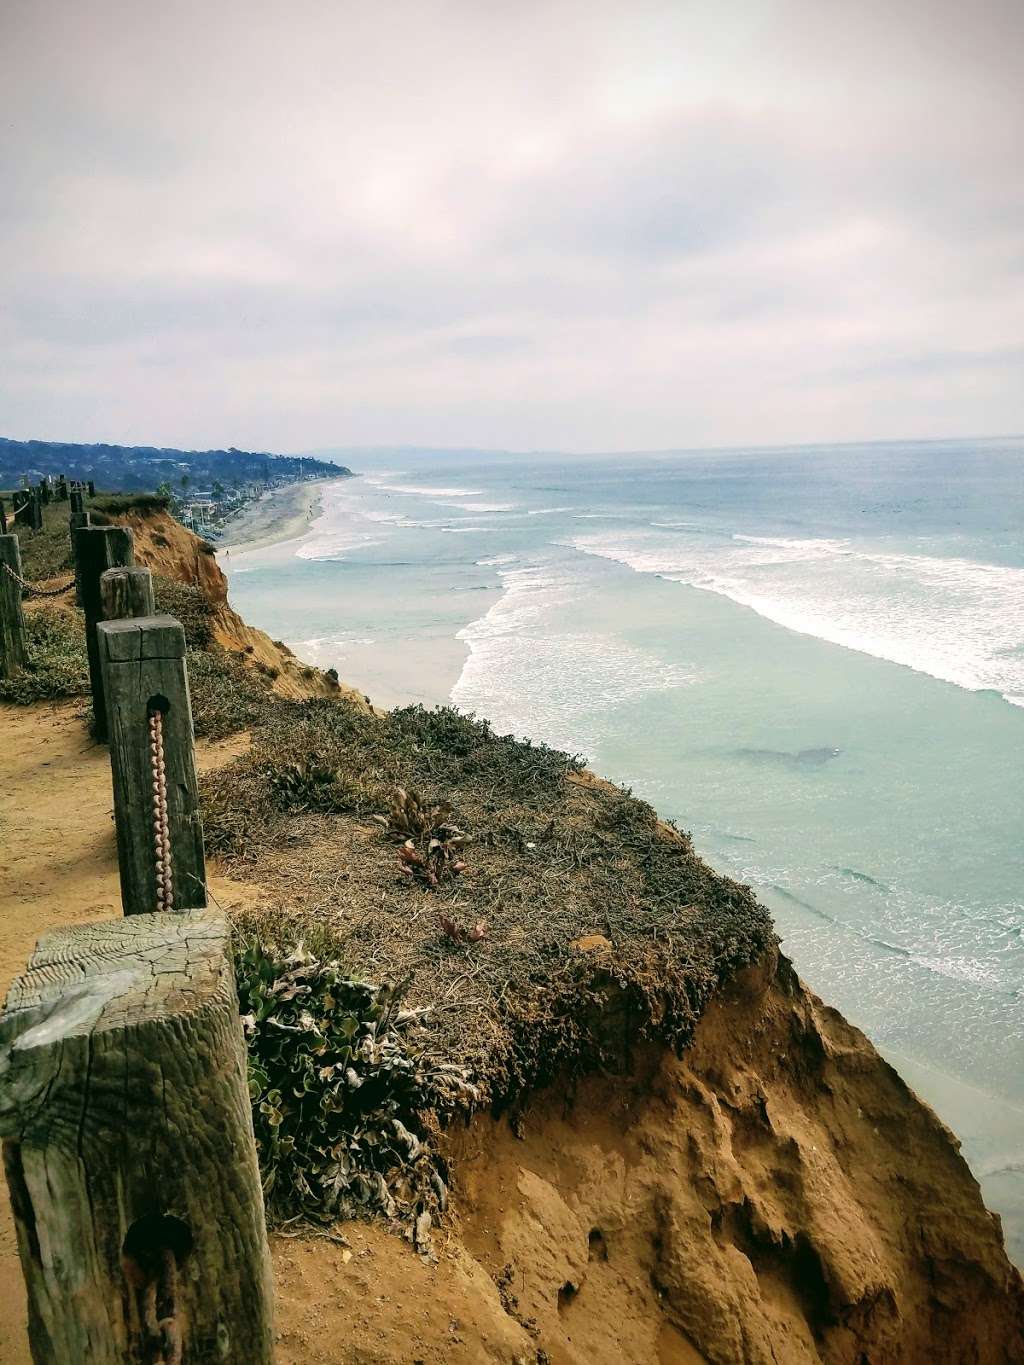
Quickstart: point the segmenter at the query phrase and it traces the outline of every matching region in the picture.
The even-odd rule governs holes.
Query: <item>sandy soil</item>
[[[0,994],[5,994],[11,980],[23,969],[38,937],[51,928],[120,916],[121,912],[108,751],[89,738],[80,702],[26,708],[0,706]],[[24,1293],[5,1184],[0,1201],[0,1365],[30,1365],[25,1330]],[[247,747],[248,735],[215,744],[201,744],[196,752],[200,768],[217,766]],[[225,907],[253,899],[254,890],[213,875],[212,892]]]

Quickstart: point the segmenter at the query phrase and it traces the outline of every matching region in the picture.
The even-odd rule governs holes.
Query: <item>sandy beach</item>
[[[293,484],[268,492],[246,508],[227,530],[225,542],[217,548],[220,552],[249,551],[267,547],[302,536],[319,514],[321,495],[324,487],[334,480],[323,480]]]

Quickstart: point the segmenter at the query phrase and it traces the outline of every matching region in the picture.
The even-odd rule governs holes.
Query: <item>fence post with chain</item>
[[[22,605],[22,581],[19,539],[15,534],[1,534],[0,539],[0,677],[10,677],[27,662],[27,650],[24,615]]]
[[[167,615],[101,622],[96,630],[107,708],[122,904],[125,915],[202,908],[207,904],[204,851],[195,766],[194,741],[185,656],[184,630],[180,623]]]
[[[148,915],[63,929],[40,940],[24,974],[12,984],[0,1021],[0,1135],[29,1307],[29,1334],[34,1365],[198,1364],[273,1365],[271,1266],[246,1075],[246,1051],[239,1013],[227,922],[215,915]]]
[[[134,562],[133,539],[132,532],[128,528],[83,526],[74,530],[73,539],[79,602],[85,614],[85,627],[95,723],[93,732],[100,741],[107,740],[107,718],[96,632],[97,625],[103,618],[100,577],[108,568],[132,566]]]
[[[140,566],[106,569],[101,575],[100,588],[102,615],[105,620],[154,616],[155,611],[154,594],[151,570]]]

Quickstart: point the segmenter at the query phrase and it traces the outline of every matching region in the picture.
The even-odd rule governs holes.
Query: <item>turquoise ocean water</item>
[[[1004,440],[593,457],[420,455],[360,460],[361,477],[326,487],[322,516],[301,541],[224,557],[234,604],[246,618],[384,703],[452,701],[508,730],[584,754],[597,771],[627,785],[692,833],[698,850],[718,869],[752,885],[774,914],[783,945],[808,984],[860,1026],[960,1136],[989,1205],[1002,1214],[1012,1254],[1024,1255],[1024,441]]]

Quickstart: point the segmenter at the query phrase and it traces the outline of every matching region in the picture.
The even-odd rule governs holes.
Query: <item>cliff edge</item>
[[[326,944],[359,980],[404,982],[418,1052],[472,1077],[475,1101],[406,1112],[401,1129],[437,1181],[432,1242],[421,1242],[401,1217],[327,1217],[320,1235],[274,1235],[279,1365],[505,1362],[509,1365],[689,1365],[693,1362],[1004,1365],[1024,1360],[1024,1287],[954,1137],[857,1030],[809,993],[778,949],[766,913],[749,892],[706,868],[683,835],[630,796],[549,750],[512,741],[451,711],[380,713],[241,621],[228,605],[224,577],[202,543],[160,512],[128,512],[138,559],[164,578],[202,589],[218,640],[270,684],[281,703],[243,734],[199,746],[213,889],[249,941]],[[0,892],[6,979],[21,968],[32,937],[57,924],[116,914],[118,893],[106,752],[87,742],[78,703],[0,706],[0,818],[12,833],[10,874]],[[19,1320],[0,1326],[0,1357],[11,1365],[29,1360]],[[0,1226],[0,1265],[13,1303],[19,1278],[8,1224]],[[377,1163],[387,1206],[411,1176]],[[74,613],[54,608],[55,630]]]

